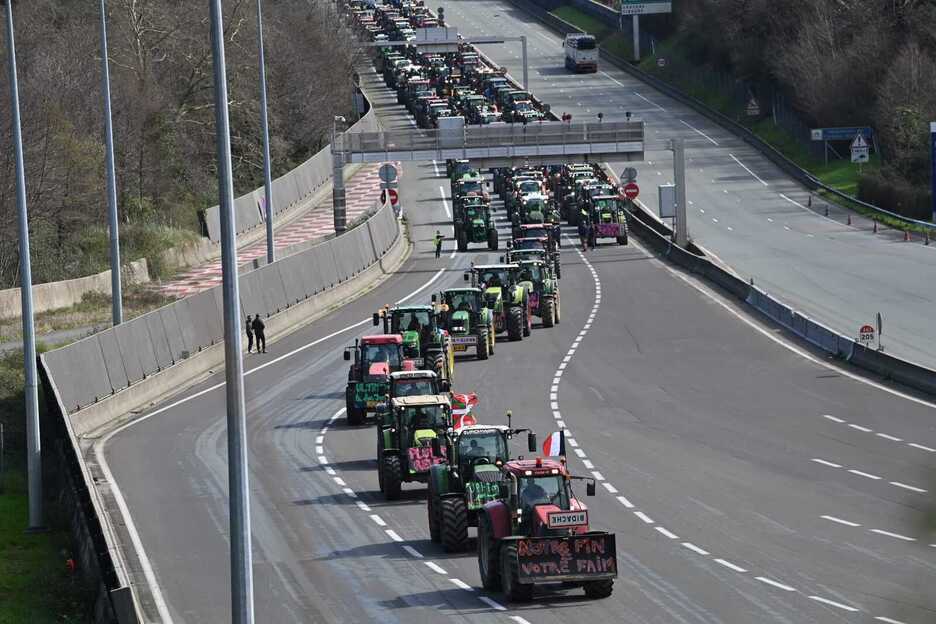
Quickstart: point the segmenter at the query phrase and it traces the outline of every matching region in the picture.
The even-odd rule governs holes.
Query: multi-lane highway
[[[936,553],[923,529],[936,437],[933,407],[861,381],[789,345],[693,280],[675,272],[637,246],[608,246],[583,254],[568,246],[563,250],[562,323],[518,343],[501,343],[489,361],[460,360],[456,367],[456,390],[479,392],[481,422],[501,422],[505,409],[513,410],[514,422],[544,435],[564,425],[569,431],[569,460],[572,471],[599,479],[598,496],[588,499],[593,525],[617,532],[620,573],[612,598],[590,602],[578,591],[538,594],[531,604],[507,604],[499,595],[483,592],[473,554],[449,555],[429,541],[423,485],[408,485],[401,501],[385,503],[377,488],[374,427],[347,427],[341,413],[346,372],[341,349],[370,328],[369,315],[384,303],[427,301],[432,292],[461,282],[467,264],[496,258],[489,252],[454,253],[452,240],[437,261],[429,242],[436,229],[450,232],[445,168],[426,163],[405,165],[401,187],[415,243],[414,253],[398,273],[354,302],[271,345],[268,356],[248,356],[247,399],[257,622],[266,622],[667,622],[923,622],[933,618]],[[225,418],[222,376],[215,375],[102,440],[97,447],[121,491],[158,588],[148,615],[180,622],[219,622],[229,618]],[[500,4],[472,3],[475,19],[500,20],[499,28],[536,28],[545,49],[547,34]],[[386,127],[410,125],[387,96],[376,99]],[[443,3],[451,21],[462,24],[467,3]],[[739,173],[730,183],[733,194],[746,184]],[[732,176],[723,162],[720,175]]]
[[[607,121],[620,121],[627,110],[647,121],[648,161],[638,168],[643,201],[657,210],[656,185],[672,182],[672,158],[663,141],[678,135],[687,140],[688,223],[691,237],[747,279],[754,278],[755,282],[802,312],[853,338],[862,324],[871,322],[880,311],[885,319],[884,343],[888,352],[936,369],[936,331],[931,320],[936,298],[931,285],[936,279],[936,248],[906,242],[891,234],[872,235],[869,227],[850,226],[807,209],[808,194],[753,148],[685,105],[668,98],[606,62],[597,74],[573,75],[563,68],[562,38],[506,0],[442,0],[446,15],[465,35],[526,34],[528,41],[530,88],[558,114],[571,112],[574,120],[593,118],[601,111]],[[518,77],[522,75],[519,44],[482,46],[486,54]],[[626,164],[617,164],[614,171],[619,172]]]

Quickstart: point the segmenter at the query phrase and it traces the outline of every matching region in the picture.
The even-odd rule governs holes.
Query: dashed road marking
[[[729,561],[717,557],[714,561],[728,568],[740,573],[746,573],[747,570]]]
[[[824,598],[817,596],[809,596],[810,599],[828,605],[851,612],[858,612],[859,609],[851,606],[840,603]]]
[[[785,591],[789,592],[793,592],[797,591],[795,588],[788,585],[783,584],[763,576],[759,576],[755,579],[764,583]]]

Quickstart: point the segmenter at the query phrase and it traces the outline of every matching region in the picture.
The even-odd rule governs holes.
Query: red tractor
[[[485,504],[478,514],[478,563],[483,586],[489,590],[502,590],[509,601],[526,601],[530,599],[535,585],[560,582],[567,587],[583,587],[588,598],[603,598],[611,595],[617,570],[615,534],[590,530],[587,507],[574,496],[571,486],[572,480],[586,480],[586,495],[593,496],[595,492],[595,479],[570,475],[563,460],[537,458],[533,460],[506,461],[501,470],[503,477],[499,484],[499,499]]]
[[[414,362],[405,358],[402,337],[398,335],[372,335],[365,336],[344,350],[344,361],[351,361],[346,389],[346,414],[348,425],[355,426],[364,423],[368,413],[375,412],[378,405],[384,402],[390,386],[390,373],[398,371],[415,371]]]

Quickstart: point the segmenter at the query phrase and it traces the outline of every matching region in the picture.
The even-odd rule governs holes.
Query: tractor
[[[593,233],[590,243],[592,247],[596,246],[598,238],[614,238],[618,245],[628,245],[628,227],[624,202],[621,198],[615,195],[600,195],[591,197],[584,202],[584,208],[588,214],[588,218],[593,225]]]
[[[519,282],[529,294],[530,308],[532,314],[541,318],[543,328],[549,328],[560,321],[561,308],[560,295],[558,281],[553,276],[550,265],[542,260],[534,259],[527,259],[518,262],[520,267],[519,274]]]
[[[498,499],[500,481],[504,478],[499,466],[510,459],[509,441],[516,435],[527,431],[529,452],[536,453],[536,434],[528,429],[511,429],[508,411],[508,425],[468,425],[456,430],[449,430],[444,437],[432,442],[436,449],[436,454],[445,456],[447,461],[430,467],[428,504],[427,509],[431,541],[442,543],[447,552],[457,552],[466,550],[468,543],[468,527],[477,527],[477,514],[484,504]]]
[[[604,598],[610,596],[617,573],[616,544],[614,533],[590,530],[588,508],[575,497],[571,485],[574,480],[586,480],[586,496],[593,496],[595,492],[595,479],[570,475],[564,460],[538,458],[508,461],[501,468],[502,476],[498,484],[498,500],[486,503],[478,512],[477,557],[483,587],[488,590],[502,590],[508,600],[518,602],[531,600],[535,585],[560,582],[566,587],[582,587],[589,598]]]
[[[453,228],[458,250],[462,252],[468,251],[468,243],[486,243],[489,250],[498,250],[498,234],[491,211],[489,201],[485,200],[483,196],[472,194],[467,196],[460,196],[453,204]]]
[[[528,294],[517,280],[519,265],[513,264],[495,264],[493,265],[473,265],[470,271],[465,274],[464,279],[484,291],[486,307],[492,310],[495,330],[498,334],[506,332],[511,340],[520,340],[531,333],[532,328]]]
[[[364,422],[368,412],[372,412],[384,399],[389,386],[391,372],[403,370],[414,370],[414,363],[405,357],[402,338],[397,335],[373,335],[363,337],[344,350],[344,361],[353,361],[349,368],[348,381],[346,388],[346,417],[349,425],[355,426]]]
[[[485,306],[484,292],[478,288],[451,288],[441,292],[439,298],[443,305],[443,313],[441,319],[441,325],[449,334],[455,353],[467,351],[468,347],[474,347],[477,359],[484,360],[494,353],[495,345],[495,324],[492,310]],[[433,295],[433,303],[437,299]]]
[[[432,441],[444,433],[452,424],[451,406],[449,398],[443,395],[399,396],[391,400],[387,410],[378,411],[377,446],[378,480],[380,489],[387,500],[396,500],[400,496],[402,482],[426,482],[432,465],[445,461],[445,455],[435,453]]]
[[[440,379],[452,384],[454,369],[454,354],[448,334],[439,324],[440,311],[434,306],[414,305],[412,306],[387,306],[373,314],[373,324],[378,327],[382,321],[384,333],[400,335],[406,357],[413,359],[416,369],[426,369],[434,371]]]

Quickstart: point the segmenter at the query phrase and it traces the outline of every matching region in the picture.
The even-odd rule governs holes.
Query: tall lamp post
[[[266,218],[267,252],[267,263],[273,263],[275,259],[274,234],[274,213],[272,199],[272,190],[268,118],[267,93],[263,36],[262,7],[262,0],[257,0],[257,19],[258,41],[261,117],[261,123],[263,138],[263,162]]]
[[[112,116],[107,34],[106,0],[100,0],[100,27],[102,70],[102,96],[104,100],[105,141],[106,145],[106,186],[108,206],[108,217],[110,233],[111,282],[112,288],[112,322],[115,327],[123,322],[122,303],[122,291],[120,261],[119,229],[117,207]]]

